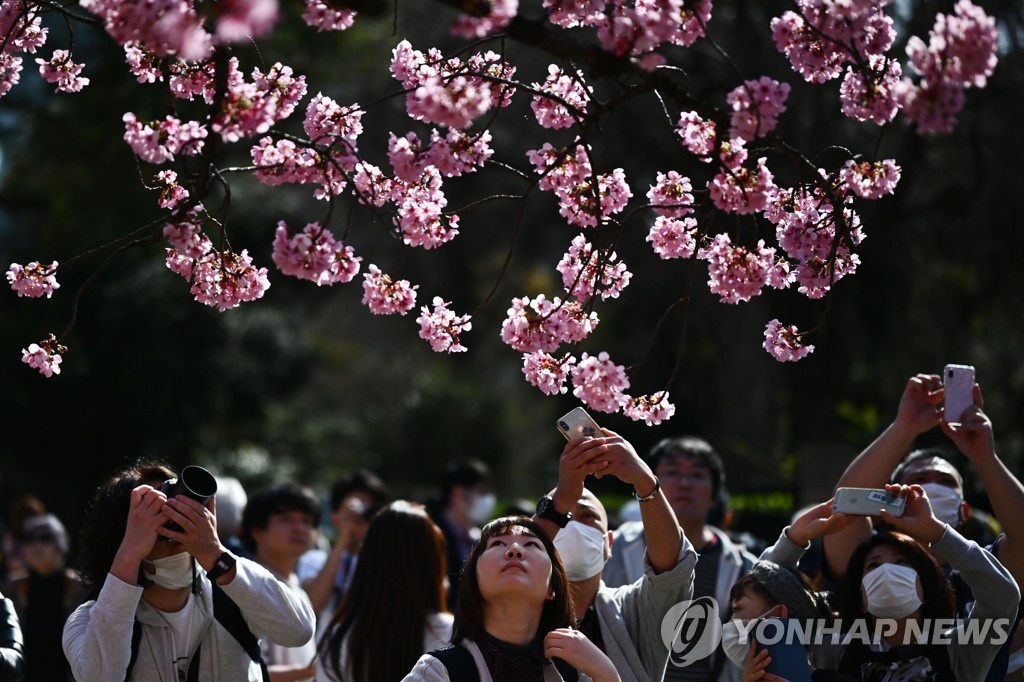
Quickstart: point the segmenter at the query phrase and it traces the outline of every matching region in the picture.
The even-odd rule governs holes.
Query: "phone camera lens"
[[[569,425],[563,420],[559,422],[559,424],[560,428],[566,431],[570,430],[569,429]]]

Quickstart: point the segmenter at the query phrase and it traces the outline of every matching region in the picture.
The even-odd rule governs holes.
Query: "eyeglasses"
[[[26,536],[24,542],[26,545],[35,543],[48,544],[55,544],[57,540],[56,536],[52,534],[33,534]]]

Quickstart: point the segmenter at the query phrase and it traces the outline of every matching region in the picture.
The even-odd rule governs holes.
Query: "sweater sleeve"
[[[0,682],[16,682],[22,679],[25,673],[22,636],[17,616],[12,601],[6,598],[0,600]]]
[[[765,549],[761,554],[758,560],[770,561],[782,567],[795,570],[800,560],[808,547],[801,547],[792,541],[787,534],[788,525],[781,533],[774,545]]]
[[[105,682],[124,679],[131,658],[131,642],[136,611],[143,591],[140,586],[127,584],[109,573],[96,600],[88,601],[77,608],[65,623],[62,640],[64,652],[71,666],[75,679],[81,682]]]
[[[307,599],[284,583],[278,580],[268,571],[257,563],[241,557],[237,560],[235,577],[231,582],[221,586],[224,592],[237,604],[254,635],[285,647],[297,647],[305,645],[313,636],[315,628],[315,615]]]
[[[988,551],[982,548],[975,542],[967,540],[948,525],[943,536],[931,546],[932,550],[947,560],[970,587],[976,599],[966,619],[951,636],[950,656],[956,680],[983,679],[1005,638],[1009,636],[1020,600],[1020,592],[1016,583],[1005,567]],[[1006,623],[1001,629],[1000,623]]]

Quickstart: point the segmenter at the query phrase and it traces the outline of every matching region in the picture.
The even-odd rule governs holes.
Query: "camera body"
[[[215,477],[206,469],[197,465],[189,465],[182,470],[178,477],[166,480],[157,489],[166,495],[168,499],[182,494],[204,505],[217,493],[217,483]],[[170,521],[164,526],[168,529],[180,532],[184,530],[177,524]]]

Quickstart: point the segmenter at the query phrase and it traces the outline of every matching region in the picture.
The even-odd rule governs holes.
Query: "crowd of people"
[[[835,488],[876,489],[899,501],[900,513],[883,509],[841,513],[830,498],[801,509],[760,557],[711,521],[725,498],[724,462],[709,442],[694,436],[665,438],[642,458],[630,443],[611,431],[569,441],[560,455],[557,481],[535,504],[495,514],[494,483],[485,464],[470,460],[449,465],[436,505],[392,498],[387,486],[374,472],[358,470],[333,486],[327,505],[336,540],[327,545],[318,530],[324,505],[310,489],[292,482],[247,493],[235,480],[219,478],[212,498],[177,492],[178,473],[157,462],[141,462],[118,471],[95,491],[84,518],[74,565],[67,565],[70,542],[63,523],[31,496],[18,502],[4,544],[0,615],[0,681],[168,681],[465,682],[640,681],[892,682],[1024,680],[1024,629],[1018,628],[1021,579],[1024,571],[1024,487],[996,454],[993,430],[976,385],[973,405],[959,415],[944,415],[942,378],[919,374],[908,381],[891,425],[849,464]],[[964,476],[980,479],[1003,530],[991,543],[968,539]],[[613,477],[632,487],[634,519],[616,524],[599,497],[585,487],[589,477]],[[912,450],[916,437],[939,427],[951,447]],[[969,466],[959,470],[948,455],[957,450]],[[768,637],[766,626],[799,637]]]

